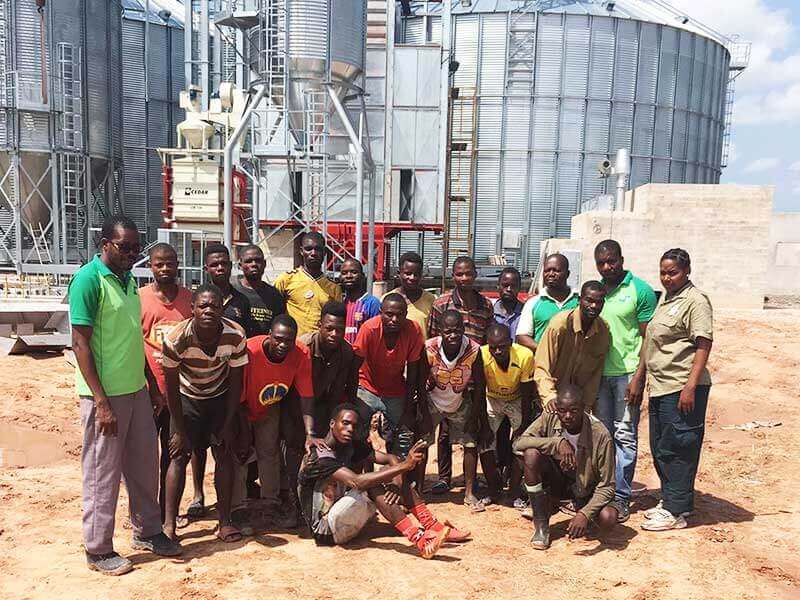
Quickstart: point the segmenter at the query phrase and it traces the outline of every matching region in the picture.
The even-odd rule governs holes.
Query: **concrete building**
[[[657,290],[661,290],[658,270],[660,257],[667,249],[679,247],[688,250],[692,259],[692,281],[710,296],[715,308],[738,308],[761,309],[768,289],[769,267],[775,261],[771,254],[770,233],[772,225],[773,186],[647,184],[628,192],[624,208],[616,211],[591,211],[579,214],[572,218],[570,239],[551,239],[542,244],[543,254],[563,250],[580,251],[580,266],[572,265],[573,272],[579,269],[581,281],[598,278],[593,258],[594,247],[599,241],[610,238],[617,240],[622,246],[626,267],[648,282]],[[782,259],[799,258],[788,250],[781,250]]]
[[[769,261],[766,292],[768,296],[800,296],[800,212],[792,213],[773,213],[770,225],[769,244]]]

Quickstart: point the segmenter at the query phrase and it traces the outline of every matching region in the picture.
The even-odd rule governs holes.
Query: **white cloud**
[[[752,42],[752,47],[749,66],[736,81],[738,98],[733,113],[737,122],[744,124],[789,122],[800,117],[800,99],[795,98],[800,88],[800,48],[796,46],[797,32],[789,9],[771,9],[769,0],[705,0],[701,3],[694,0],[672,0],[672,5],[703,24],[728,36],[739,35],[740,39]]]
[[[800,181],[795,181],[792,185],[791,193],[794,195],[800,196]]]
[[[800,161],[798,161],[793,163],[789,166],[788,170],[792,172],[800,172]],[[800,185],[800,182],[798,182],[798,185]]]
[[[775,169],[780,165],[780,158],[769,157],[767,158],[762,158],[754,160],[746,165],[743,170],[744,173],[758,173]]]

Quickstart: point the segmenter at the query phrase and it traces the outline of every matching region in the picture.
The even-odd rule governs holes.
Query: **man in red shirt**
[[[355,354],[364,360],[359,373],[358,402],[362,437],[366,437],[366,429],[374,413],[381,412],[384,418],[384,429],[392,441],[392,453],[405,457],[413,441],[412,429],[418,393],[419,364],[424,345],[422,333],[417,324],[407,318],[407,303],[400,294],[390,293],[383,298],[380,315],[370,319],[362,325],[353,347]]]
[[[252,425],[254,444],[257,459],[263,508],[272,513],[282,505],[285,510],[279,521],[284,527],[295,527],[298,516],[294,492],[297,488],[297,477],[303,453],[303,431],[306,432],[306,447],[325,444],[313,436],[314,423],[313,414],[314,391],[312,384],[311,358],[308,348],[297,340],[297,322],[291,317],[283,313],[273,319],[269,335],[250,338],[247,343],[248,363],[245,373],[242,413]],[[281,486],[280,473],[280,440],[285,441],[287,475],[290,493],[287,498],[278,498]]]
[[[161,361],[163,340],[178,323],[192,316],[191,291],[177,283],[178,267],[177,253],[173,247],[166,243],[157,243],[149,250],[149,259],[154,281],[138,290],[141,304],[141,322],[144,339],[145,358],[152,378],[148,377],[151,396],[156,393],[163,399],[166,395],[166,383]],[[160,444],[160,474],[159,497],[162,523],[164,519],[165,501],[165,481],[170,462],[169,446],[170,428],[170,415],[165,405],[156,413],[156,423]],[[198,485],[195,477],[194,504],[203,505],[202,476]]]

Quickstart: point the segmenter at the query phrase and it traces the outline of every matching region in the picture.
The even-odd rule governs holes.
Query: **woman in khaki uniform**
[[[683,248],[666,251],[660,260],[660,279],[665,291],[647,328],[642,355],[649,389],[649,422],[651,450],[655,467],[661,481],[662,498],[659,505],[645,513],[646,520],[641,528],[651,531],[662,531],[687,527],[686,518],[694,510],[694,486],[704,434],[704,423],[711,381],[706,365],[712,345],[713,335],[712,307],[708,297],[689,280],[691,265],[689,254]]]

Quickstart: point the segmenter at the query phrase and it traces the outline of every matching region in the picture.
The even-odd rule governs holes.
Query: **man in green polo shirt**
[[[625,269],[621,248],[618,242],[609,239],[601,242],[596,246],[594,254],[596,265],[606,289],[605,304],[600,316],[608,323],[611,335],[611,344],[606,357],[597,400],[594,411],[612,435],[616,449],[616,482],[615,505],[620,523],[628,519],[632,484],[636,465],[638,442],[638,426],[642,396],[640,383],[645,374],[639,365],[639,356],[646,327],[653,315],[657,303],[655,294],[651,286]]]
[[[579,293],[568,286],[567,281],[570,275],[568,259],[564,255],[556,253],[546,257],[543,264],[543,277],[544,289],[538,294],[528,299],[523,307],[516,333],[516,342],[530,349],[535,353],[538,344],[552,317],[559,312],[577,308],[579,303]]]
[[[69,287],[69,299],[73,349],[77,362],[76,383],[83,429],[82,458],[83,534],[87,563],[90,569],[109,575],[120,575],[133,569],[132,562],[113,551],[113,536],[120,481],[124,475],[130,502],[130,519],[133,529],[132,548],[167,556],[180,554],[180,547],[162,533],[158,499],[158,451],[153,409],[146,385],[144,348],[140,319],[140,302],[135,281],[129,271],[141,253],[137,226],[125,216],[110,216],[102,226],[101,252],[75,273]]]

